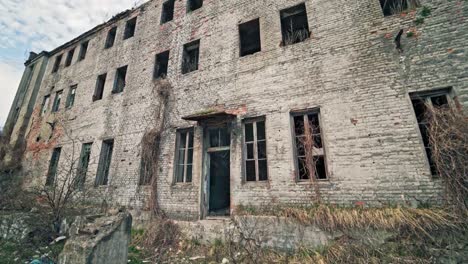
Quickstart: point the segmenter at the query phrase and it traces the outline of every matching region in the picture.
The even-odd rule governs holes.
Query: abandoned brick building
[[[357,202],[376,204],[388,202],[437,201],[443,196],[440,180],[433,172],[423,115],[423,103],[468,108],[468,62],[467,55],[468,25],[468,5],[467,1],[423,0],[362,0],[356,1],[334,0],[223,0],[153,0],[117,16],[50,52],[31,53],[5,128],[12,144],[24,139],[27,145],[23,163],[31,172],[27,185],[54,183],[61,165],[72,157],[79,157],[77,167],[86,186],[108,202],[143,211],[147,209],[151,187],[142,153],[145,133],[159,127],[161,132],[158,148],[156,182],[158,206],[169,216],[180,219],[199,219],[211,215],[228,214],[239,205],[310,204],[314,195],[312,184],[318,185],[323,200],[331,203],[350,204]],[[313,152],[305,151],[303,140],[307,135],[313,135]],[[304,163],[313,160],[316,180],[310,181],[309,166]]]

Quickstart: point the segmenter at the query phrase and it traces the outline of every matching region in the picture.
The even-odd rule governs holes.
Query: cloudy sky
[[[24,68],[23,63],[27,58],[30,51],[39,52],[43,50],[49,51],[99,24],[104,22],[117,13],[141,4],[145,0],[0,0],[0,117],[0,128],[4,125]]]

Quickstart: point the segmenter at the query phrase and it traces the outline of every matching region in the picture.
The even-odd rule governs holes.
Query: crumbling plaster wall
[[[102,139],[115,138],[115,145],[108,186],[98,188],[104,197],[114,202],[138,208],[147,208],[148,187],[138,187],[140,159],[140,142],[145,130],[157,124],[153,110],[159,103],[151,93],[155,85],[152,76],[155,54],[170,49],[168,80],[172,83],[168,127],[163,135],[157,195],[159,204],[171,217],[194,220],[199,216],[202,167],[202,128],[196,127],[193,184],[172,185],[176,128],[195,125],[180,118],[218,105],[233,109],[241,109],[232,135],[231,156],[231,206],[242,204],[309,203],[313,193],[310,185],[295,181],[290,118],[289,112],[293,109],[320,108],[329,176],[329,181],[320,184],[324,199],[331,202],[350,203],[361,201],[372,203],[408,200],[440,200],[441,192],[438,180],[431,176],[408,93],[452,86],[463,106],[468,106],[468,83],[466,51],[468,4],[464,1],[422,0],[422,4],[432,8],[432,15],[419,27],[415,38],[403,37],[403,54],[396,51],[393,39],[400,29],[408,30],[413,26],[414,15],[383,17],[378,1],[305,0],[312,37],[304,42],[282,48],[279,10],[304,2],[297,0],[267,1],[251,1],[243,0],[217,1],[205,0],[202,9],[186,14],[185,1],[175,1],[174,21],[160,25],[161,1],[151,1],[133,13],[138,16],[136,36],[124,41],[123,34],[126,18],[115,23],[118,27],[116,42],[112,48],[104,49],[108,27],[91,36],[86,60],[76,62],[80,49],[76,50],[72,66],[64,68],[64,58],[59,73],[51,74],[54,56],[47,67],[37,107],[53,85],[56,90],[64,89],[64,99],[70,85],[78,84],[75,107],[65,111],[66,125],[73,133],[72,137],[84,142],[94,142],[92,156],[98,156]],[[242,183],[241,119],[266,115],[267,146],[269,181],[264,183]],[[238,24],[260,17],[262,51],[253,55],[239,58]],[[182,45],[200,38],[200,70],[185,75],[181,74]],[[111,94],[116,68],[128,64],[127,85],[123,93]],[[92,102],[97,76],[107,71],[107,77],[103,100]],[[35,159],[47,164],[52,150],[46,147]],[[69,140],[62,138],[59,144],[65,149],[71,149]],[[97,164],[89,168],[95,171]]]

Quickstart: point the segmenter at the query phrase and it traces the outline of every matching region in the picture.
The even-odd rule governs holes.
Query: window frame
[[[243,57],[257,53],[262,51],[262,44],[261,27],[260,18],[256,18],[242,23],[238,25],[239,43],[239,57]],[[255,25],[258,25],[258,50],[251,52],[253,51],[247,51],[243,50],[243,39],[242,28],[253,23],[255,23]]]
[[[75,47],[73,48],[72,49],[68,51],[66,60],[65,61],[65,67],[68,67],[72,65],[74,55],[76,47],[75,49]]]
[[[89,46],[89,40],[85,41],[83,41],[80,45],[80,50],[78,58],[78,61],[81,61],[85,59],[86,57]]]
[[[164,51],[155,55],[155,62],[153,72],[153,78],[156,79],[165,79],[167,76],[169,68],[170,52],[170,50],[165,50],[167,51]],[[167,59],[165,67],[166,69],[165,73],[161,74],[160,71],[161,67],[160,66],[160,57],[165,56],[166,53],[167,55]]]
[[[300,43],[305,41],[311,37],[311,34],[309,22],[309,17],[307,11],[307,6],[305,2],[304,2],[282,9],[279,11],[280,17],[281,32],[282,38],[282,45],[285,46],[289,46]],[[293,43],[287,43],[286,40],[285,36],[286,36],[285,32],[286,28],[287,25],[284,24],[284,20],[288,18],[290,18],[298,14],[290,15],[287,16],[283,14],[286,13],[291,10],[295,10],[293,9],[298,8],[301,6],[305,7],[304,8],[304,10],[307,28],[307,38],[306,36],[303,40],[297,41],[295,39]]]
[[[186,3],[187,4],[186,11],[187,14],[195,11],[202,8],[204,4],[204,1],[202,0],[200,0],[201,2],[200,6],[196,8],[192,9],[193,8],[192,6],[193,4],[191,3],[195,0],[187,0]]]
[[[160,24],[162,25],[167,23],[173,20],[174,19],[175,9],[175,0],[166,0],[162,5],[161,11],[161,15]],[[172,12],[169,17],[171,18],[168,18],[168,11],[166,10],[171,4],[172,6]]]
[[[195,143],[195,130],[193,126],[189,128],[176,129],[176,142],[175,146],[174,165],[173,167],[174,169],[173,185],[188,184],[193,184],[193,175],[194,177],[193,171],[194,165]],[[180,143],[181,145],[181,134],[186,132],[185,147],[181,148]],[[182,176],[182,181],[178,181],[179,167],[181,165],[183,165],[184,169]],[[191,168],[191,177],[190,181],[187,181],[187,168],[190,164]],[[183,149],[184,151],[184,155],[183,164],[179,163],[180,154],[178,153]],[[188,158],[190,149],[192,150],[192,163],[187,163]],[[192,147],[190,148],[190,134],[192,138]]]
[[[123,40],[126,40],[134,37],[135,36],[137,24],[137,21],[138,15],[127,20],[125,25],[124,32]]]
[[[104,48],[107,49],[112,48],[114,45],[116,40],[118,28],[117,26],[113,26],[107,33],[106,41],[105,44]]]
[[[59,111],[60,109],[61,101],[62,103],[63,90],[60,90],[55,93],[55,96],[53,104],[51,111],[52,112],[54,113]]]
[[[200,38],[196,40],[192,41],[183,45],[182,64],[181,71],[183,75],[191,73],[199,70],[200,60]],[[196,49],[197,51],[195,58],[194,56],[196,63],[196,67],[192,69],[185,65],[187,56],[191,58],[189,55],[191,51]]]
[[[430,107],[434,107],[431,98],[442,96],[446,96],[448,107],[453,108],[455,107],[455,103],[453,97],[453,91],[452,87],[446,87],[446,88],[417,92],[413,92],[409,93],[410,104],[415,122],[418,133],[419,140],[424,152],[426,166],[433,177],[438,177],[436,165],[432,161],[433,158],[429,156],[428,147],[430,150],[430,145],[426,146],[424,142],[424,137],[420,127],[422,125],[427,125],[427,122],[420,122],[418,119],[415,107],[414,108],[413,100],[422,100],[426,105],[427,103]]]
[[[91,157],[93,145],[95,143],[91,142],[87,142],[89,143],[83,143],[82,146],[79,158],[75,182],[75,187],[81,190],[82,190],[86,183],[86,180],[87,174],[89,170],[89,166],[91,161]],[[86,168],[84,168],[83,160],[85,156],[86,154],[88,157],[86,164]],[[89,145],[89,152],[86,151],[86,147],[88,147]]]
[[[93,100],[93,102],[98,101],[103,99],[105,87],[107,79],[107,73],[104,73],[97,76],[95,90],[92,98]],[[102,87],[99,86],[101,86],[100,84],[102,80]],[[99,91],[99,95],[98,93]]]
[[[75,102],[76,96],[76,91],[78,87],[78,85],[76,84],[71,86],[70,86],[66,102],[66,109],[71,109],[73,106]]]
[[[48,111],[50,102],[50,94],[48,94],[44,96],[42,104],[40,116],[44,116]]]
[[[112,94],[117,94],[122,93],[125,89],[127,85],[128,66],[129,65],[125,65],[118,68],[117,68],[114,79],[114,83],[112,91]],[[122,87],[118,87],[119,85],[120,75],[123,75],[122,81],[123,79],[123,85]]]
[[[317,177],[313,181],[322,182],[330,182],[330,173],[328,167],[328,158],[326,148],[326,141],[324,137],[323,120],[320,108],[309,108],[311,109],[297,110],[290,111],[290,118],[292,141],[293,153],[295,174],[295,178],[297,183],[307,183],[312,181],[312,179],[300,179],[300,171],[299,158],[296,140],[297,137],[296,133],[295,128],[294,118],[298,116],[304,116],[304,125],[309,122],[308,117],[310,115],[317,115],[318,120],[320,129],[320,137],[322,146],[321,150],[318,155],[313,156],[323,156],[325,175],[324,180]]]
[[[243,135],[242,144],[242,153],[243,175],[243,183],[260,183],[267,182],[270,180],[268,156],[268,144],[266,124],[266,117],[264,116],[257,117],[247,118],[242,121],[242,131]],[[255,180],[251,181],[247,180],[247,161],[255,161]],[[258,139],[257,131],[258,133],[257,124],[259,122],[263,122],[265,130],[265,139],[259,141]],[[263,159],[266,163],[266,180],[260,180],[260,172],[259,161]],[[265,158],[260,159],[258,156],[258,142],[265,142]],[[246,132],[246,124],[252,124],[253,134],[253,141],[247,141]],[[248,159],[248,149],[247,144],[253,144],[254,148],[254,159]]]
[[[52,152],[47,173],[47,176],[45,185],[49,187],[55,185],[57,179],[58,169],[58,165],[59,165],[62,148],[60,147],[55,147]]]
[[[389,17],[401,14],[410,10],[413,8],[416,8],[421,6],[421,4],[420,0],[405,0],[405,2],[404,2],[406,7],[398,7],[400,8],[399,12],[392,13],[396,10],[392,10],[392,6],[388,7],[386,7],[387,1],[389,0],[379,0],[379,5],[381,9],[382,15],[385,17]],[[400,1],[398,0],[390,0],[393,1]],[[413,3],[409,3],[410,1],[415,2]],[[391,2],[387,4],[391,5]],[[393,6],[393,9],[397,7]]]
[[[60,54],[55,57],[55,61],[52,69],[52,73],[56,73],[60,69],[60,65],[63,58],[63,54]]]
[[[95,183],[95,187],[103,186],[107,186],[109,183],[109,177],[112,161],[115,143],[114,145],[114,139],[108,139],[102,141],[101,150],[96,176]]]

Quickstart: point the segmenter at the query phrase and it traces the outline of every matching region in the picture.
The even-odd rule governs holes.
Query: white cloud
[[[51,50],[69,41],[97,25],[106,21],[116,14],[145,2],[144,0],[19,0],[0,0],[0,93],[0,127],[4,124],[23,72],[22,62],[27,58],[27,51],[34,51]]]
[[[13,100],[22,75],[22,70],[14,67],[8,64],[0,62],[0,95],[1,93],[0,100],[0,127],[4,125]]]

